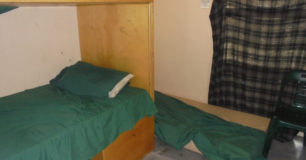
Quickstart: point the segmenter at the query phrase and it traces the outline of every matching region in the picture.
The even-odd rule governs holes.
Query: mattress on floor
[[[155,102],[158,109],[158,112],[155,117],[155,133],[159,138],[172,146],[178,149],[182,148],[191,141],[193,141],[197,147],[208,160],[222,160],[226,159],[233,160],[231,159],[240,160],[261,160],[265,158],[261,154],[264,141],[265,133],[261,131],[234,123],[226,121],[214,115],[203,112],[178,100],[162,94],[156,91],[155,96]]]
[[[0,98],[0,160],[53,160],[57,159],[74,160],[80,160],[89,159],[94,156],[112,142],[120,133],[133,128],[137,121],[146,116],[153,116],[156,112],[156,108],[149,95],[144,90],[130,87],[125,87],[115,99],[104,98],[106,99],[74,95],[49,85],[44,86],[22,92],[6,97]]]

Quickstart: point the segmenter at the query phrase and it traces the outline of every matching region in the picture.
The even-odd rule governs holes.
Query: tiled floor
[[[269,153],[268,160],[306,160],[306,147],[303,147],[303,138],[301,137],[296,137],[292,142],[282,143],[281,143],[277,141],[273,141],[273,143],[271,149]],[[206,160],[203,156],[199,154],[185,149],[181,150],[177,150],[173,148],[162,142],[156,138],[156,148],[143,159],[144,160]]]
[[[304,148],[303,145],[303,137],[299,137],[298,135],[293,141],[284,143],[281,143],[277,141],[273,141],[273,143],[271,149],[269,153],[268,160],[306,160],[306,145]]]

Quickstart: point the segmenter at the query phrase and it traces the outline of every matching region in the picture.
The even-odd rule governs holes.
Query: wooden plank
[[[154,117],[145,117],[137,123],[134,129],[134,130],[129,131],[125,132],[118,137],[114,142],[105,149],[103,151],[103,159],[106,160],[139,160],[142,158],[154,148]]]
[[[0,0],[0,4],[4,5],[38,5],[55,5],[53,4],[60,5],[65,5],[67,4],[72,5],[76,5],[95,4],[103,4],[122,3],[149,3],[153,1],[154,0]]]
[[[152,13],[150,4],[113,4],[110,5],[78,6],[78,19],[82,60],[102,67],[115,69],[132,73],[135,77],[131,81],[131,86],[142,88],[147,90],[153,98],[154,97],[153,60],[153,44],[152,31],[153,21],[151,20]]]
[[[149,23],[149,55],[148,54],[149,61],[148,59],[150,71],[149,78],[149,92],[154,102],[154,93],[155,89],[154,84],[154,51],[154,3],[150,3],[149,6],[149,18],[150,16]]]

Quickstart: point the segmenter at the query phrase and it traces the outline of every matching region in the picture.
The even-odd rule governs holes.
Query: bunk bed
[[[72,5],[77,7],[79,33],[82,61],[89,63],[96,66],[118,70],[131,73],[135,76],[130,82],[130,86],[143,89],[148,92],[152,99],[154,99],[153,66],[153,0],[0,0],[0,5],[29,6],[41,7],[46,6],[50,6]],[[150,117],[144,117],[137,122],[133,130],[126,131],[122,133],[110,144],[100,152],[97,152],[92,160],[133,160],[140,159],[154,148],[154,116]]]

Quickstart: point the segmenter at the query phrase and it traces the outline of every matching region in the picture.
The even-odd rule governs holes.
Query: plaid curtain
[[[209,103],[212,104],[246,112],[253,113],[264,116],[271,116],[274,111],[280,87],[280,83],[284,72],[295,69],[306,70],[306,0],[214,0],[211,11],[210,16],[213,33],[214,51],[209,93]],[[277,138],[284,141],[292,139],[297,132],[292,130],[285,130]],[[288,102],[292,101],[293,94],[294,89],[290,88],[287,91]]]
[[[233,109],[265,116],[271,116],[275,108],[277,97],[280,87],[281,78],[284,72],[294,69],[306,70],[306,0],[214,0],[211,11],[210,16],[213,33],[214,51],[208,103]]]

